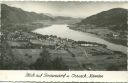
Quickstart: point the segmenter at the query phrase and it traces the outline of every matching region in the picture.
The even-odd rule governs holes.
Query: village
[[[122,53],[119,52],[117,53],[109,49],[107,49],[107,46],[93,42],[75,41],[70,39],[57,37],[58,36],[48,35],[43,35],[32,32],[27,32],[19,30],[12,32],[10,32],[1,40],[5,40],[7,45],[7,49],[5,50],[9,50],[9,56],[13,55],[14,59],[16,59],[19,61],[21,61],[28,65],[30,65],[36,62],[40,58],[40,54],[45,48],[50,53],[50,57],[48,58],[54,59],[58,57],[61,57],[68,68],[70,70],[106,70],[113,69],[110,67],[117,67],[117,70],[119,70],[118,68],[124,69],[124,68],[126,64],[124,64],[125,60],[124,59],[126,55]],[[104,65],[104,64],[108,64],[109,65]]]

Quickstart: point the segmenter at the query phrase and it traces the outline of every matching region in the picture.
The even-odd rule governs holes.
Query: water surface
[[[47,27],[43,28],[45,27],[37,29],[32,32],[34,32],[44,35],[55,35],[62,38],[66,38],[71,39],[77,41],[82,41],[97,42],[98,43],[107,45],[108,48],[112,50],[119,51],[126,53],[127,53],[127,47],[120,45],[116,45],[118,44],[111,43],[103,39],[99,38],[92,34],[78,31],[73,30],[66,26],[69,26],[65,24],[66,25],[54,25]]]

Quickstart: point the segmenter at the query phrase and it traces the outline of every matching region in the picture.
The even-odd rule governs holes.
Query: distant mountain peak
[[[43,14],[37,14],[39,13],[25,11],[20,8],[12,7],[5,4],[1,4],[1,14],[2,22],[11,23],[21,23],[30,22],[38,20],[52,20],[53,18]]]
[[[3,4],[2,3],[1,8],[2,13],[1,13],[3,24],[4,22],[9,23],[23,23],[36,21],[49,20],[49,21],[54,20],[60,20],[58,21],[63,20],[73,20],[71,21],[78,19],[76,18],[69,17],[63,16],[53,16],[52,14],[44,13],[39,13],[24,11],[23,9],[9,6],[5,4]]]
[[[124,8],[111,8],[113,9],[109,9],[113,11],[114,10],[120,10],[118,11],[123,10],[127,10]]]
[[[121,8],[114,8],[106,11],[104,11],[99,13],[86,18],[79,23],[77,24],[82,25],[80,24],[84,25],[88,24],[102,27],[117,26],[112,28],[114,28],[123,30],[126,29],[127,23],[127,16],[128,12],[127,9]]]

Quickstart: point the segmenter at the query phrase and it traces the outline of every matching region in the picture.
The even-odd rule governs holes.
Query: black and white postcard
[[[72,71],[76,72],[79,71],[84,73],[78,74],[71,74],[71,77],[85,77],[90,78],[91,71],[113,72],[114,71],[126,73],[122,75],[122,78],[128,76],[127,68],[127,50],[128,46],[127,37],[128,31],[127,26],[128,20],[127,22],[128,14],[128,2],[105,2],[99,1],[101,2],[73,1],[66,1],[68,2],[62,1],[1,1],[0,8],[1,12],[1,16],[0,23],[1,24],[0,31],[0,68],[1,72],[6,70],[7,71],[21,71],[43,71],[43,75],[42,73],[39,74],[26,72],[24,75],[26,77],[33,77],[46,75],[49,77],[53,75],[44,72],[45,71],[52,71],[52,72],[56,71],[61,72],[66,71],[67,73],[59,76],[65,77],[63,76],[68,77],[68,71]],[[103,78],[102,73],[97,74],[99,75],[92,75],[92,77],[99,77]],[[83,72],[90,72],[88,75]],[[112,74],[115,75],[117,74]],[[70,79],[70,74],[69,77]]]

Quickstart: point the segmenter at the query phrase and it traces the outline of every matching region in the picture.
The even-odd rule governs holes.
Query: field
[[[23,61],[24,62],[29,65],[30,64],[35,62],[40,56],[39,55],[42,50],[40,49],[14,49],[12,50],[14,55],[14,56],[18,58],[18,59]]]
[[[68,69],[75,70],[104,70],[109,69],[109,67],[113,67],[120,66],[119,68],[124,69],[125,65],[124,63],[126,62],[125,55],[116,54],[115,55],[112,51],[108,50],[107,49],[108,52],[105,51],[107,50],[106,49],[100,48],[102,49],[98,49],[99,47],[95,48],[97,47],[87,47],[89,48],[84,47],[80,48],[80,47],[78,48],[70,48],[70,52],[66,50],[53,50],[49,49],[50,54],[51,58],[51,59],[55,59],[57,57],[61,57],[66,65],[70,68]],[[40,58],[40,54],[42,50],[40,49],[12,49],[13,53],[15,56],[16,57],[24,62],[29,65],[30,64],[31,64],[37,61],[38,58]],[[106,52],[106,55],[105,52],[104,54],[100,54],[101,52],[99,54],[100,55],[96,54],[96,52],[98,53],[98,51],[101,51],[104,52],[101,50],[105,50],[103,51]],[[87,55],[86,55],[85,51],[88,52]],[[95,54],[93,54],[94,50],[95,50]]]
[[[43,65],[44,64],[48,66],[54,62],[55,63],[54,65],[58,64],[62,66],[63,69],[63,65],[66,65],[68,67],[65,69],[70,70],[126,70],[126,65],[127,57],[126,59],[127,55],[117,51],[113,51],[102,45],[92,43],[82,42],[85,43],[90,44],[90,46],[86,45],[80,45],[80,41],[79,43],[75,41],[67,39],[58,38],[54,36],[48,36],[35,34],[24,32],[17,32],[16,30],[16,32],[12,34],[13,33],[8,34],[10,37],[4,42],[5,54],[7,58],[5,59],[4,63],[11,64],[13,65],[10,65],[12,69],[31,69],[30,65],[34,64],[39,67]],[[50,63],[47,63],[47,61],[49,62],[50,60]],[[59,58],[59,59],[56,58],[60,57]],[[27,38],[27,42],[26,40]]]

